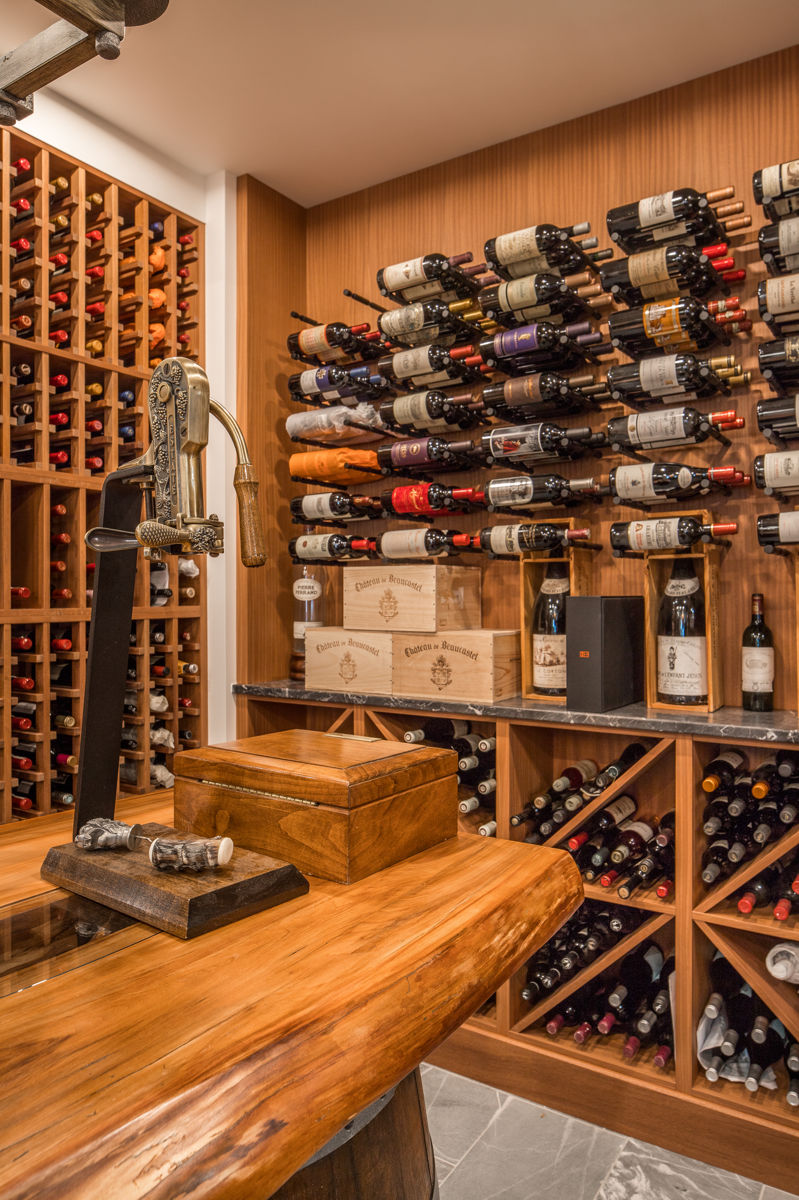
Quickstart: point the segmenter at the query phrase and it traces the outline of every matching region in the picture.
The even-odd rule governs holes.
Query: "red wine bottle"
[[[290,502],[290,509],[293,517],[303,522],[319,520],[363,520],[380,514],[380,504],[370,497],[351,497],[347,492],[335,491],[336,492],[315,493],[292,498]]]
[[[767,266],[770,274],[786,274],[799,270],[799,217],[795,216],[783,219],[776,223],[764,226],[758,232],[758,247],[761,258]]]
[[[601,284],[604,290],[630,306],[640,305],[651,299],[668,299],[684,291],[699,299],[724,283],[718,273],[713,269],[710,259],[700,250],[687,245],[671,244],[645,250],[627,258],[615,259],[603,264],[599,271]]]
[[[733,363],[732,358],[702,359],[690,353],[680,353],[669,355],[651,355],[631,364],[613,364],[607,371],[607,385],[612,399],[626,402],[660,401],[670,397],[708,397],[720,391],[729,392],[729,380],[722,375],[716,374],[717,370],[729,370]]]
[[[625,523],[613,523],[610,527],[610,543],[614,553],[653,551],[691,546],[700,540],[707,542],[738,532],[737,522],[705,524],[693,517],[641,520]]]
[[[613,448],[630,447],[637,449],[648,449],[679,445],[690,445],[703,442],[710,436],[712,427],[724,429],[733,426],[742,427],[744,422],[733,409],[705,414],[690,406],[682,406],[611,419],[607,427],[607,440]]]
[[[539,422],[525,425],[495,427],[481,435],[480,447],[485,455],[487,465],[518,461],[550,460],[554,458],[568,458],[580,456],[588,446],[595,444],[596,438],[589,426],[565,428],[553,422]]]
[[[547,222],[490,238],[484,245],[484,255],[487,266],[504,279],[518,278],[537,272],[555,272],[563,276],[589,269],[593,270],[593,263],[572,239],[575,235],[590,232],[590,223],[584,223],[561,228]]]
[[[290,555],[300,560],[320,561],[362,557],[369,551],[364,548],[357,548],[353,546],[354,538],[338,534],[319,535],[307,534],[291,540],[288,545],[288,550]]]
[[[442,345],[453,345],[458,338],[468,338],[473,335],[475,329],[450,310],[449,304],[438,298],[434,298],[405,305],[397,309],[381,313],[377,320],[378,329],[391,343],[408,347],[429,344],[436,342]]]
[[[773,552],[775,547],[782,545],[796,544],[799,540],[799,512],[785,512],[757,516],[757,535],[759,544],[768,553]]]
[[[762,342],[758,346],[758,364],[761,373],[777,394],[794,393],[799,390],[799,336],[789,336],[779,340]]]
[[[752,610],[751,621],[744,631],[742,639],[742,707],[749,711],[771,712],[773,708],[775,663],[773,635],[764,620],[764,603],[762,593],[753,593],[752,598]],[[777,772],[776,762],[774,768],[775,776]]]
[[[799,210],[799,161],[794,160],[756,170],[753,174],[752,183],[755,202],[763,207],[765,214],[770,220],[774,221]]]
[[[707,241],[722,240],[724,232],[710,206],[732,196],[735,189],[728,187],[703,194],[692,188],[680,188],[612,208],[607,212],[606,223],[611,239],[629,254],[664,241],[683,240],[686,235]]]
[[[435,528],[392,530],[379,534],[369,545],[379,557],[390,560],[415,559],[426,559],[457,554],[469,544],[469,536],[452,531]]]
[[[557,474],[537,475],[527,474],[488,480],[484,486],[484,498],[490,510],[523,508],[547,505],[555,506],[575,501],[582,497],[599,495],[599,484],[593,479],[568,479]]]
[[[718,322],[705,305],[691,297],[675,298],[649,302],[640,307],[612,312],[607,319],[610,343],[634,358],[645,357],[654,353],[657,347],[669,353],[708,347],[716,343],[728,344],[729,340],[723,324]]]
[[[758,284],[757,292],[758,308],[761,319],[773,328],[781,331],[799,325],[799,272],[765,280]]]
[[[615,503],[628,502],[644,505],[661,502],[678,500],[708,493],[715,486],[729,486],[736,482],[734,468],[710,468],[691,466],[680,463],[660,463],[626,464],[612,469],[608,478],[608,486]]]
[[[377,273],[377,287],[382,295],[391,297],[402,304],[440,295],[446,300],[475,295],[480,286],[459,269],[460,263],[471,260],[471,254],[448,257],[440,253],[430,253],[407,261],[380,268]]]
[[[538,551],[549,550],[588,538],[591,532],[586,529],[570,529],[545,523],[529,524],[495,525],[482,530],[474,536],[473,543],[475,547],[494,555],[517,555],[533,550]]]

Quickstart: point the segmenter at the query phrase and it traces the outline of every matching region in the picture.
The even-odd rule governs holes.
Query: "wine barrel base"
[[[351,1125],[352,1133],[345,1128],[325,1147],[272,1196],[272,1200],[438,1200],[433,1149],[429,1134],[420,1072],[418,1068],[402,1081],[382,1106],[376,1101],[377,1113],[359,1129],[359,1117]]]

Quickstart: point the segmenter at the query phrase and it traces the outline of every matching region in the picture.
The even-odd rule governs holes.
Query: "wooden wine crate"
[[[305,684],[307,688],[333,692],[391,695],[392,691],[393,634],[386,632],[353,632],[340,627],[322,627],[305,630]]]
[[[593,593],[593,551],[577,543],[564,548],[561,554],[553,556],[547,551],[522,555],[520,559],[521,683],[521,694],[527,698],[539,698],[547,703],[566,704],[566,694],[554,696],[535,691],[533,684],[533,633],[532,622],[535,603],[546,575],[547,567],[554,562],[566,562],[569,567],[569,594],[574,596],[589,595]],[[573,518],[547,519],[547,523],[572,528],[583,527]]]
[[[393,634],[393,694],[397,696],[492,703],[518,695],[520,684],[520,635],[518,630],[457,631],[443,635]]]
[[[432,563],[412,564],[377,565],[349,566],[343,568],[343,624],[345,629],[421,632],[439,632],[447,630],[480,628],[481,618],[481,572],[479,568]]]
[[[697,543],[689,553],[672,551],[642,552],[645,568],[644,588],[646,641],[645,646],[646,694],[648,707],[673,711],[712,712],[724,705],[720,645],[719,609],[720,605],[719,561],[724,549],[722,545],[710,543]],[[657,698],[658,635],[657,630],[660,601],[668,582],[675,559],[687,557],[693,559],[698,579],[704,591],[706,626],[706,664],[708,695],[707,703],[699,705],[670,704]],[[713,515],[704,510],[686,511],[676,513],[658,514],[658,519],[693,516],[705,524],[714,522]]]
[[[303,872],[349,884],[457,835],[457,755],[448,750],[343,734],[294,729],[181,753],[175,755],[175,828],[209,836],[225,833],[237,845],[291,862]]]

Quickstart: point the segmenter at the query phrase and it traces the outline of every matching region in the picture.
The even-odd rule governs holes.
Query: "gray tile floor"
[[[440,1200],[799,1200],[796,1196],[606,1130],[426,1064],[422,1068],[430,1131],[437,1158]]]

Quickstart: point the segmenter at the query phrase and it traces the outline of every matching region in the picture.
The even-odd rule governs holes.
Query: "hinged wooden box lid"
[[[247,790],[276,797],[346,808],[355,808],[453,774],[456,769],[456,757],[453,751],[351,735],[294,729],[177,753],[174,760],[174,772],[177,777]]]

